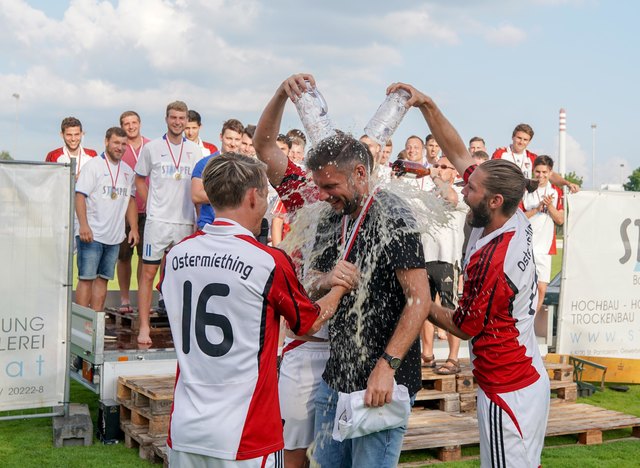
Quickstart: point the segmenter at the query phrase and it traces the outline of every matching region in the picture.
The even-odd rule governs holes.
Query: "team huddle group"
[[[578,189],[553,171],[553,161],[547,156],[536,156],[526,149],[534,134],[530,126],[521,123],[513,130],[511,146],[498,149],[490,160],[482,139],[474,136],[468,147],[431,99],[410,85],[395,82],[386,92],[406,90],[411,96],[406,106],[419,108],[431,133],[424,142],[418,135],[409,137],[398,157],[429,167],[429,176],[411,179],[388,166],[393,144],[380,145],[364,135],[359,140],[339,131],[306,151],[304,133],[296,129],[282,136],[280,126],[287,99],[295,102],[315,79],[302,73],[285,79],[265,108],[256,127],[231,119],[222,124],[220,149],[200,139],[201,116],[178,100],[166,108],[167,133],[154,141],[142,136],[140,116],[131,110],[121,114],[120,126],[107,129],[103,154],[81,147],[82,125],[75,117],[62,120],[63,147],[48,153],[47,162],[76,162],[76,238],[78,269],[77,303],[101,311],[117,262],[123,312],[130,312],[129,287],[134,246],[140,258],[138,276],[139,344],[151,344],[149,320],[154,277],[166,259],[160,286],[179,362],[168,443],[170,466],[307,466],[310,461],[324,467],[397,466],[411,404],[421,386],[422,365],[443,374],[457,373],[460,340],[471,340],[470,355],[478,389],[477,402],[482,466],[539,466],[549,406],[549,382],[535,340],[534,320],[541,306],[555,251],[555,226],[563,221],[560,185]],[[314,255],[303,267],[274,246],[282,240],[299,210],[319,201],[329,203],[330,210],[319,207],[311,240]],[[450,213],[449,222],[425,234],[419,228],[413,201],[402,198],[391,186],[403,182],[439,198]],[[449,340],[449,359],[437,366],[433,352],[434,333]],[[225,257],[244,267],[235,269],[220,262],[188,262],[183,259]],[[277,368],[281,318],[287,325],[279,374]],[[266,218],[271,220],[270,245],[258,242]],[[384,419],[372,410],[388,412]]]

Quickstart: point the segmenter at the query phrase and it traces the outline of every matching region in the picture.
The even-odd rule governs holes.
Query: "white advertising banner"
[[[640,359],[640,193],[632,192],[582,192],[568,196],[568,215],[564,248],[564,263],[560,295],[558,333],[558,353],[565,354]]]
[[[69,222],[71,168],[65,165],[13,163],[0,163],[0,411],[43,407],[60,405],[64,400],[65,379],[67,370],[66,351],[68,292]]]

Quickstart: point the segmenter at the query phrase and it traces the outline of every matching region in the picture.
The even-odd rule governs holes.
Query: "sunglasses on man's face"
[[[445,170],[448,169],[456,169],[452,166],[448,166],[443,164],[434,164],[431,166],[437,169],[438,168]]]

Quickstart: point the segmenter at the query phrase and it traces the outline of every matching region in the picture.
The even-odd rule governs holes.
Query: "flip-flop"
[[[126,314],[129,313],[133,313],[134,311],[131,305],[129,304],[122,304],[118,309],[118,313]]]
[[[435,373],[441,375],[453,375],[459,373],[461,370],[458,361],[453,359],[447,359],[443,365],[434,370]],[[453,365],[451,366],[447,366],[447,362]]]

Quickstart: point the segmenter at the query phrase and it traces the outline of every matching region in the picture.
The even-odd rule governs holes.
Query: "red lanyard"
[[[341,238],[341,247],[343,248],[343,252],[341,258],[345,260],[347,259],[354,244],[360,228],[364,220],[364,219],[372,204],[377,190],[376,190],[372,193],[371,193],[365,202],[361,212],[360,213],[350,231],[348,238],[347,239],[348,215],[343,216]]]
[[[164,137],[168,148],[174,165],[176,169],[176,172],[179,173],[179,169],[183,150],[184,144],[184,138],[182,138],[181,146],[180,148],[180,152],[177,164],[171,148],[171,146],[168,139],[166,133]]]
[[[129,145],[130,148],[132,153],[133,153],[136,164],[139,158],[139,155],[141,151],[144,146],[144,139],[142,139],[142,144],[141,144],[138,152],[136,152],[133,146],[134,145]],[[171,151],[170,147],[169,150]]]
[[[119,175],[120,169],[120,161],[118,161],[117,170],[116,176],[114,181],[113,176],[108,159],[108,157],[103,152],[103,154],[109,173],[112,183],[112,191],[111,198],[113,199],[117,198],[116,186]]]

